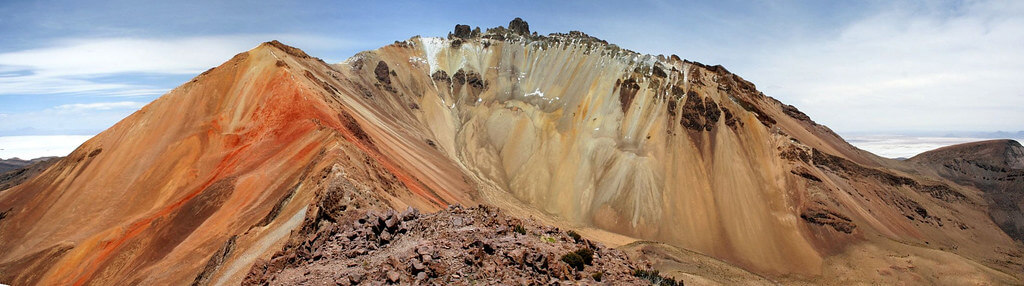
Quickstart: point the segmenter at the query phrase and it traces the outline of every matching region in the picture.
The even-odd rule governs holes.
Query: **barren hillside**
[[[429,214],[453,204],[499,208],[505,215],[578,232],[591,241],[631,251],[630,259],[655,261],[651,264],[688,282],[713,283],[729,272],[749,281],[795,283],[1021,284],[1024,267],[1023,248],[991,220],[984,191],[857,149],[803,113],[758,91],[755,85],[724,69],[671,57],[638,54],[579,32],[539,36],[518,18],[508,25],[483,31],[460,25],[446,38],[417,37],[356,55],[342,63],[328,64],[279,42],[268,42],[196,77],[100,134],[33,179],[0,194],[0,282],[20,284],[171,284],[194,280],[198,284],[239,284],[256,265],[265,268],[283,254],[292,266],[315,256],[295,249],[346,249],[310,245],[319,233],[330,233],[355,211],[414,208]],[[716,271],[693,271],[692,261],[714,264]]]

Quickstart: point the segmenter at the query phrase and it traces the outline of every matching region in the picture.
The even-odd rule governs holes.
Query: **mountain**
[[[339,100],[318,79],[331,79],[332,68],[296,49],[273,42],[241,54],[172,91],[93,138],[34,179],[0,193],[0,208],[6,215],[0,222],[0,272],[3,280],[18,284],[164,284],[195,279],[215,251],[230,245],[239,257],[221,269],[227,274],[244,275],[255,258],[280,243],[309,215],[316,215],[317,207],[310,202],[334,188],[355,188],[425,210],[435,210],[449,203],[470,203],[468,198],[451,195],[447,191],[467,188],[460,179],[412,181],[410,173],[386,157],[375,147]],[[358,179],[359,185],[319,185],[327,176]]]
[[[1024,240],[1024,179],[1024,149],[1019,142],[1012,140],[989,140],[949,146],[926,152],[910,158],[909,161],[930,174],[942,177],[966,186],[973,186],[981,191],[990,207],[989,213],[991,217],[1005,232],[1018,241]]]
[[[982,192],[921,171],[906,162],[885,159],[855,148],[796,108],[762,94],[749,82],[719,66],[710,66],[678,58],[638,54],[577,31],[539,36],[518,18],[508,25],[483,31],[459,24],[448,38],[417,37],[356,55],[342,63],[328,64],[282,43],[268,42],[196,77],[101,133],[38,176],[0,194],[0,281],[18,284],[214,284],[250,282],[282,273],[322,275],[294,270],[325,257],[351,234],[344,231],[368,212],[412,207],[428,214],[452,204],[491,206],[510,216],[577,232],[593,242],[632,251],[628,256],[657,261],[652,267],[686,281],[722,281],[716,272],[693,272],[693,263],[713,263],[721,272],[781,283],[1022,283],[1024,248],[993,223]],[[393,243],[354,256],[378,257],[410,238],[374,230],[371,239]],[[580,280],[593,274],[568,271],[554,279]],[[455,272],[434,282],[472,283]],[[552,254],[538,257],[547,266],[567,267]],[[396,266],[399,281],[411,281],[414,271]]]
[[[24,168],[37,163],[51,160],[56,157],[43,157],[29,160],[25,160],[18,158],[12,158],[4,160],[0,160],[0,174]]]
[[[59,157],[42,157],[30,160],[22,160],[18,158],[14,158],[6,160],[0,160],[0,191],[13,187],[41,173],[59,160]]]

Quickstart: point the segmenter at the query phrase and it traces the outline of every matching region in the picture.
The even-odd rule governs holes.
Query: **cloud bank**
[[[119,101],[115,102],[103,102],[64,104],[38,111],[11,113],[0,113],[1,122],[0,127],[0,136],[25,135],[62,135],[66,134],[87,135],[96,134],[105,129],[144,106],[148,102],[128,101]]]
[[[167,91],[170,87],[112,81],[105,76],[118,75],[193,75],[218,65],[236,54],[250,49],[262,42],[276,39],[305,44],[314,47],[338,47],[350,44],[342,40],[313,36],[278,34],[253,34],[249,35],[227,35],[192,37],[148,38],[71,38],[55,40],[51,45],[38,48],[0,53],[0,95],[58,94],[63,93],[78,95],[133,96],[162,94]]]
[[[753,80],[766,93],[801,108],[815,119],[837,130],[851,131],[968,130],[1024,130],[1024,46],[1024,2],[1006,1],[1002,2],[970,2],[956,9],[944,7],[894,7],[848,24],[832,37],[783,44],[764,53],[750,65],[744,66],[742,75]]]

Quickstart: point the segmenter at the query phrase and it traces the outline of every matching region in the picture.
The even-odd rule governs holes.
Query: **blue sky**
[[[429,3],[418,1],[267,1],[257,4],[229,1],[6,1],[0,5],[0,135],[94,134],[199,73],[265,41],[277,39],[331,62],[340,62],[351,55],[414,36],[445,36],[457,23],[486,28],[506,24],[514,17],[523,17],[539,34],[580,30],[637,52],[678,56],[709,64],[719,64],[755,83],[765,93],[802,109],[816,120],[842,133],[871,132],[875,133],[1024,130],[1024,2],[959,1],[919,3],[880,1],[713,1],[707,2],[633,1],[506,1]]]

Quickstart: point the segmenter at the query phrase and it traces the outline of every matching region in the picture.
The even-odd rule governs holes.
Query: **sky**
[[[506,24],[516,16],[528,21],[532,30],[542,34],[579,30],[640,53],[676,55],[707,64],[720,64],[755,84],[762,92],[801,109],[817,121],[842,134],[977,131],[1024,131],[1024,1],[935,1],[926,3],[890,1],[631,1],[503,1],[429,3],[425,1],[271,1],[248,3],[241,1],[31,1],[7,0],[0,2],[0,136],[31,135],[93,135],[194,76],[264,42],[276,39],[330,62],[340,62],[352,55],[415,36],[446,36],[456,23],[487,28]]]

